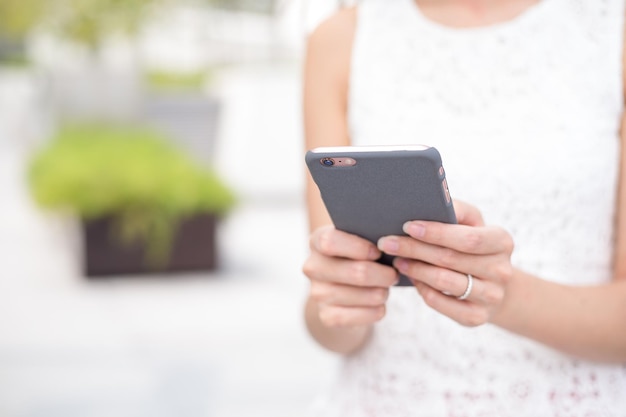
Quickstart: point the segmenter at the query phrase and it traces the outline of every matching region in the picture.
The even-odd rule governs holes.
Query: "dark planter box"
[[[123,245],[113,238],[111,232],[112,218],[106,218],[83,221],[82,225],[84,246],[84,271],[87,277],[98,277],[116,275],[153,273],[160,272],[211,271],[217,267],[216,244],[215,238],[217,218],[209,213],[195,216],[181,222],[173,241],[171,253],[169,259],[164,266],[157,269],[146,265],[144,245],[137,243]]]

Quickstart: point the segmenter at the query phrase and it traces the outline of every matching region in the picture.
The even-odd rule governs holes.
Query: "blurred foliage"
[[[211,169],[201,165],[167,142],[166,138],[148,129],[140,127],[93,125],[71,125],[62,128],[48,147],[36,154],[31,162],[29,173],[31,190],[38,204],[44,208],[61,210],[66,209],[86,219],[106,217],[113,217],[116,225],[113,236],[124,242],[143,241],[147,249],[147,261],[152,264],[162,263],[168,256],[172,238],[180,221],[186,217],[201,213],[212,213],[220,216],[226,214],[235,202],[233,194]]]
[[[96,50],[104,38],[113,33],[128,34],[136,33],[142,23],[150,13],[150,8],[165,3],[165,0],[0,0],[0,39],[11,41],[21,41],[36,27],[51,31],[63,37],[88,46]],[[171,3],[183,0],[166,0]]]
[[[20,40],[27,36],[30,32],[41,20],[45,13],[47,4],[46,0],[0,0],[0,37],[11,40]]]
[[[264,13],[271,13],[274,8],[274,0],[0,0],[0,59],[4,44],[12,47],[15,42],[21,42],[36,27],[51,31],[63,37],[87,46],[92,50],[96,50],[107,36],[114,34],[132,35],[136,33],[155,8],[165,6],[173,6],[186,3],[205,4],[218,8],[230,10],[241,10]]]
[[[117,33],[127,35],[136,33],[145,19],[149,16],[152,7],[163,4],[164,0],[48,0],[48,26],[54,32],[64,37],[86,45],[93,49],[97,49],[106,36]]]
[[[210,80],[210,75],[208,71],[179,72],[165,71],[149,71],[146,75],[147,86],[152,90],[161,92],[180,91],[201,91]]]
[[[15,69],[28,68],[31,66],[31,62],[22,48],[15,45],[9,45],[11,46],[3,45],[0,41],[0,65],[5,68],[11,68]]]
[[[4,66],[8,64],[14,66],[18,64],[25,67],[28,63],[24,49],[24,44],[25,40],[31,32],[40,22],[45,13],[45,9],[46,5],[45,0],[0,0],[0,60]]]

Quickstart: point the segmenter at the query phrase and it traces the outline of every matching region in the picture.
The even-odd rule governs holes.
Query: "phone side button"
[[[447,180],[444,178],[442,182],[442,187],[445,198],[447,204],[450,204],[451,202],[451,198],[448,187]]]

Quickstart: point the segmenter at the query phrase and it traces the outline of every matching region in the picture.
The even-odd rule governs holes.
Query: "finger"
[[[422,282],[439,291],[454,296],[459,296],[464,293],[467,287],[467,276],[455,271],[439,267],[419,261],[416,261],[403,258],[395,258],[394,265],[398,271],[408,277],[413,281]]]
[[[493,226],[477,227],[461,225],[454,225],[435,222],[411,221],[404,224],[403,230],[410,236],[418,240],[461,252],[480,255],[498,253],[512,253],[513,249],[513,241],[509,234],[502,228]]]
[[[381,254],[374,244],[364,238],[338,230],[334,226],[328,225],[317,229],[312,234],[310,238],[310,248],[328,256],[341,257],[358,260],[375,260],[379,258]]]
[[[400,272],[407,276],[413,281],[424,283],[448,296],[457,297],[464,294],[469,284],[467,275],[458,272],[417,261],[413,261],[401,258],[396,258],[394,264]],[[484,305],[490,305],[499,304],[502,300],[504,296],[504,290],[502,286],[492,282],[481,279],[473,275],[473,282],[471,291],[467,300],[473,302]]]
[[[309,279],[353,286],[362,287],[389,287],[395,284],[399,279],[397,271],[393,268],[373,261],[357,261],[348,259],[324,256],[313,251],[303,265],[303,272]]]
[[[388,288],[370,287],[358,287],[334,284],[321,281],[312,281],[310,289],[310,298],[321,304],[351,307],[375,307],[384,305],[388,299],[389,293]]]
[[[484,226],[484,221],[481,212],[475,207],[467,203],[458,200],[454,200],[453,204],[458,224],[473,226]]]
[[[424,300],[426,304],[435,310],[447,316],[465,326],[474,327],[487,323],[489,319],[488,309],[480,305],[470,302],[457,300],[456,298],[450,297],[443,294],[439,291],[419,281],[416,285],[417,290]]]
[[[371,324],[381,320],[385,314],[385,306],[371,307],[348,307],[328,305],[320,305],[319,310],[319,317],[321,322],[328,327],[344,327]]]
[[[471,274],[487,280],[500,282],[506,280],[509,274],[509,269],[504,268],[511,265],[503,260],[502,254],[474,255],[465,253],[449,248],[442,247],[428,243],[422,242],[409,237],[393,236],[387,236],[379,240],[379,246],[381,250],[391,255],[397,256],[408,259],[422,261],[437,266],[455,271]]]

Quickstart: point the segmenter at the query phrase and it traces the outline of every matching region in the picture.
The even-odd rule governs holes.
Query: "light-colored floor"
[[[0,416],[5,417],[282,417],[298,417],[330,379],[335,359],[321,350],[308,338],[300,315],[307,284],[299,269],[306,252],[306,225],[299,184],[301,149],[296,135],[267,126],[270,109],[260,113],[248,103],[255,97],[261,104],[276,91],[253,77],[267,78],[256,70],[225,82],[226,104],[222,129],[221,167],[243,196],[237,209],[223,222],[219,231],[221,267],[219,273],[87,281],[80,274],[76,226],[71,219],[45,214],[34,207],[25,183],[26,148],[15,138],[0,137]],[[272,101],[290,122],[281,126],[297,129],[297,76],[291,75],[290,87]],[[276,154],[273,145],[280,146],[282,156],[297,158],[284,165],[284,173],[261,171]],[[21,115],[23,132],[28,134],[29,108],[25,107]],[[252,140],[262,140],[270,146],[247,145]],[[241,130],[241,120],[246,120],[246,130]],[[0,133],[19,131],[0,128]],[[246,161],[233,157],[247,155]]]
[[[89,281],[80,276],[74,225],[69,220],[43,215],[33,207],[22,183],[23,155],[4,151],[0,157],[0,188],[2,195],[0,214],[0,413],[2,417],[33,416],[211,416],[222,417],[269,416],[298,416],[329,378],[333,360],[314,345],[305,333],[300,314],[306,283],[299,270],[306,248],[305,225],[302,205],[296,200],[276,204],[245,202],[220,226],[222,270],[218,273]]]

